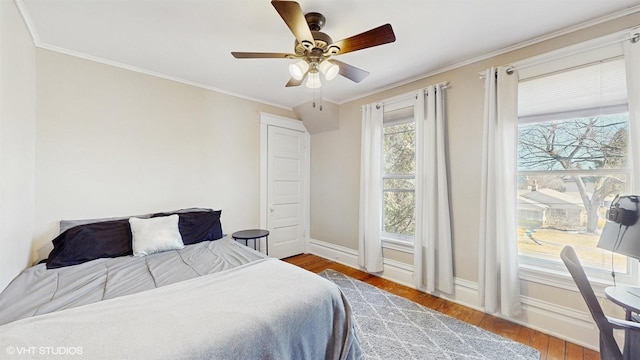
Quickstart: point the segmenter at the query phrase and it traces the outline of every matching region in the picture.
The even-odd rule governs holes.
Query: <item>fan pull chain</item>
[[[320,103],[318,105],[319,112],[320,111],[324,110],[323,109],[322,90],[320,90],[320,95],[318,99],[318,94],[315,88],[313,91],[313,94],[312,107],[315,109],[317,105],[316,102]]]
[[[312,89],[313,93],[312,106],[315,110],[316,106],[316,90],[314,87],[313,91]]]

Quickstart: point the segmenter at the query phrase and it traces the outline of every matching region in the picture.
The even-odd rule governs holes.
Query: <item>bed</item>
[[[279,260],[267,257],[222,235],[219,212],[208,209],[190,209],[129,218],[103,220],[72,225],[66,230],[61,222],[62,233],[53,241],[54,247],[47,261],[24,270],[0,295],[0,345],[7,354],[21,354],[20,358],[40,358],[44,355],[81,355],[94,359],[135,358],[158,359],[356,359],[362,356],[348,303],[336,285],[312,273]],[[122,247],[123,237],[132,242]],[[177,231],[182,243],[174,241]],[[99,240],[104,245],[90,244]],[[164,238],[159,247],[157,238]],[[154,236],[146,239],[141,234]]]

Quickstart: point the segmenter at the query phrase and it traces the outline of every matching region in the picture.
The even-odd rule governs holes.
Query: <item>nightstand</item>
[[[268,241],[269,231],[262,229],[250,229],[246,230],[243,230],[235,232],[231,235],[234,240],[242,240],[245,242],[245,246],[248,246],[248,241],[253,239],[253,244],[254,250],[260,250],[256,248],[256,244],[259,239],[265,238],[266,248],[266,253],[268,256]]]

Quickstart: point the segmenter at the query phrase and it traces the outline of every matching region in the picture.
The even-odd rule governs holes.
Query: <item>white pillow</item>
[[[184,248],[184,246],[178,225],[179,221],[179,217],[176,213],[169,216],[149,218],[148,219],[132,218],[128,219],[131,225],[133,254],[135,256],[144,256],[159,252]]]

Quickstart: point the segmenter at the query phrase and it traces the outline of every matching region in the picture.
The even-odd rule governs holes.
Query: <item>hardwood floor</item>
[[[482,328],[530,346],[540,351],[540,360],[572,359],[589,360],[599,359],[599,353],[572,343],[560,339],[510,322],[505,320],[422,292],[393,282],[311,254],[304,254],[284,259],[284,261],[316,273],[329,269],[333,269],[351,277],[365,282],[428,307]]]

